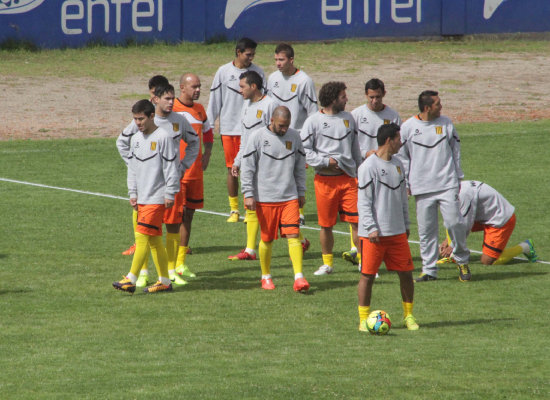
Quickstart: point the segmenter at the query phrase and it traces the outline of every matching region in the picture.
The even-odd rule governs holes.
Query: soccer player
[[[365,83],[365,91],[366,103],[354,109],[351,113],[354,118],[358,132],[358,138],[359,144],[363,158],[366,158],[375,152],[377,148],[377,133],[380,126],[384,124],[394,123],[401,126],[401,120],[399,114],[392,108],[384,104],[383,99],[386,94],[384,82],[377,78],[373,78]],[[354,246],[352,237],[350,251],[343,252],[342,257],[356,266],[359,262],[357,255],[357,250]]]
[[[181,276],[196,277],[186,264],[186,256],[189,250],[189,244],[192,223],[195,210],[204,208],[204,190],[203,173],[208,167],[213,144],[213,131],[208,120],[203,105],[197,102],[201,92],[201,83],[199,77],[192,73],[184,73],[180,79],[180,96],[175,99],[172,111],[184,116],[195,131],[198,136],[199,147],[197,157],[191,166],[185,173],[182,179],[181,192],[184,200],[183,223],[181,229],[181,239],[177,253],[176,272]],[[180,152],[184,152],[187,144],[181,141]],[[204,152],[202,151],[201,140],[204,145]]]
[[[230,214],[227,222],[239,222],[238,178],[232,175],[231,170],[234,159],[238,152],[240,143],[241,127],[240,115],[244,100],[240,93],[239,78],[242,73],[251,70],[257,72],[264,79],[264,73],[261,68],[253,64],[257,43],[249,38],[242,38],[236,44],[234,60],[220,67],[216,73],[210,91],[210,98],[207,110],[208,119],[213,125],[219,116],[220,132],[224,151],[227,170],[227,184],[230,210]]]
[[[270,125],[252,132],[246,144],[241,170],[241,188],[244,195],[247,209],[256,210],[261,230],[261,240],[259,246],[259,254],[262,273],[261,285],[264,290],[271,290],[275,289],[270,270],[273,240],[277,239],[279,230],[282,237],[286,237],[295,277],[293,288],[296,292],[306,292],[310,285],[304,277],[302,269],[303,251],[299,237],[299,207],[304,205],[306,185],[305,157],[300,136],[296,130],[290,128],[291,116],[287,107],[279,106],[274,110]]]
[[[269,77],[267,83],[267,89],[268,93],[274,100],[277,105],[283,105],[290,109],[291,115],[291,127],[300,131],[306,118],[314,113],[318,111],[317,98],[314,84],[311,78],[303,71],[294,66],[294,50],[290,44],[282,43],[275,48],[275,63],[278,71],[273,72]],[[305,225],[305,217],[303,209],[300,209],[300,221],[301,225]],[[303,241],[304,250],[309,246],[309,242]]]
[[[459,195],[460,199],[460,209],[466,223],[466,233],[483,230],[484,234],[481,261],[485,265],[500,265],[505,264],[515,257],[523,253],[529,262],[536,262],[538,258],[532,240],[527,239],[515,246],[505,248],[514,229],[516,221],[515,208],[497,191],[489,185],[482,182],[465,180],[461,182]],[[444,257],[437,264],[454,261],[452,244],[446,238],[439,248],[440,256]]]
[[[135,234],[136,238],[136,248],[130,272],[122,280],[113,282],[113,288],[131,293],[135,292],[138,275],[148,253],[150,247],[160,280],[153,285],[144,289],[145,293],[152,293],[172,290],[172,285],[168,275],[167,255],[162,240],[162,223],[165,210],[173,207],[175,194],[179,191],[180,172],[178,162],[178,152],[170,133],[164,129],[157,126],[154,119],[155,109],[149,100],[140,100],[132,108],[134,119],[139,131],[133,137],[131,141],[131,150],[128,160],[128,174],[127,181],[130,200],[130,204],[138,213],[138,220]]]
[[[368,332],[366,324],[370,309],[372,289],[376,274],[383,260],[387,269],[396,271],[399,276],[405,325],[409,330],[418,330],[419,327],[412,313],[413,309],[414,285],[412,273],[414,267],[408,242],[409,230],[408,199],[403,167],[400,160],[392,156],[397,153],[401,145],[399,126],[394,123],[379,126],[377,137],[378,149],[360,165],[358,172],[358,200],[361,265],[361,275],[358,286],[359,311],[359,331]]]
[[[341,220],[351,223],[353,241],[357,245],[357,192],[356,171],[362,160],[353,116],[344,110],[347,102],[346,87],[343,82],[328,82],[321,87],[318,98],[323,109],[307,118],[301,131],[301,136],[305,150],[307,163],[315,169],[316,174],[314,180],[318,217],[318,222],[321,227],[320,238],[323,262],[319,269],[315,271],[314,275],[325,275],[333,272],[333,253],[334,240],[332,228],[336,223],[338,213]]]
[[[232,168],[232,176],[238,177],[244,150],[246,143],[251,132],[258,129],[269,125],[275,107],[273,100],[262,92],[263,79],[256,71],[246,71],[239,76],[240,80],[239,85],[241,93],[245,101],[241,113],[241,138],[239,151],[235,158]],[[257,215],[255,210],[247,209],[245,220],[246,224],[247,240],[246,248],[239,252],[238,254],[227,257],[232,260],[256,260],[256,243],[259,226]]]
[[[197,134],[185,117],[177,113],[173,112],[173,108],[175,97],[175,90],[173,86],[171,84],[158,86],[155,90],[155,94],[154,101],[156,105],[155,123],[170,132],[174,142],[180,163],[181,178],[196,160],[199,153],[200,142]],[[167,232],[166,237],[166,248],[168,259],[168,269],[170,280],[179,285],[183,285],[188,283],[176,273],[177,252],[181,240],[182,232],[183,213],[185,201],[184,195],[181,191],[181,184],[180,189],[175,197],[174,206],[165,211],[164,220]],[[142,269],[140,278],[147,281],[148,274],[147,271]]]
[[[121,156],[127,165],[127,157],[129,156],[131,136],[137,132],[137,128],[133,120],[122,132],[117,141],[117,146]],[[169,83],[167,78],[161,75],[155,75],[149,79],[148,86],[151,101],[153,100],[155,88],[160,85]],[[123,255],[133,255],[135,251],[135,241],[128,249],[122,252]],[[133,230],[135,232],[137,221],[137,211],[133,210],[132,216]]]
[[[460,161],[460,140],[455,128],[450,119],[441,115],[442,103],[437,91],[422,91],[418,98],[419,114],[408,119],[401,127],[401,136],[403,144],[398,155],[404,166],[409,192],[415,196],[422,263],[422,274],[414,281],[419,282],[437,280],[438,238],[438,207],[442,215],[445,226],[455,246],[455,256],[458,263],[459,281],[466,282],[472,278],[468,264],[470,252],[466,246],[464,233],[465,225],[459,209],[459,185],[464,176]]]

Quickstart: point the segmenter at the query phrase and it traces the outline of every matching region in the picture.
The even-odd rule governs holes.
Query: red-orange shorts
[[[399,235],[380,237],[380,243],[371,243],[368,238],[360,237],[361,267],[361,273],[373,275],[377,273],[383,260],[387,270],[400,271],[412,271],[414,267],[409,245],[406,234],[404,233]]]
[[[241,137],[239,136],[221,135],[222,144],[224,151],[226,166],[228,168],[232,168],[234,160],[239,150]]]
[[[174,204],[171,208],[165,209],[164,213],[163,222],[166,224],[181,224],[183,220],[184,198],[182,193],[180,189],[180,192],[176,193],[174,200]],[[181,181],[180,184],[181,187]]]
[[[318,217],[318,224],[322,227],[331,227],[335,225],[337,221],[337,214],[343,222],[358,223],[358,217],[357,202],[358,198],[357,179],[347,175],[331,176],[323,176],[316,174],[314,179],[314,183]]]
[[[280,230],[280,236],[285,237],[289,235],[299,235],[299,204],[297,199],[284,202],[270,203],[266,203],[256,202],[256,210],[261,232],[261,240],[265,242],[270,242],[278,238],[278,233]]]
[[[498,259],[505,248],[511,235],[512,235],[516,222],[515,213],[506,223],[505,225],[499,228],[478,223],[474,223],[471,231],[484,231],[483,246],[482,253],[492,258]]]
[[[203,179],[194,179],[192,180],[183,180],[181,184],[181,189],[182,197],[185,199],[184,204],[185,208],[194,209],[202,209],[204,206],[204,186]]]
[[[148,204],[146,205],[138,205],[138,209],[137,224],[136,231],[143,234],[151,236],[162,236],[162,226],[165,207],[163,204]]]

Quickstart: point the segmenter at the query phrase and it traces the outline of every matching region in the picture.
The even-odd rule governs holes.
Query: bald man
[[[185,201],[185,206],[181,231],[181,239],[178,251],[176,272],[182,276],[195,277],[186,264],[186,255],[189,249],[189,242],[192,222],[195,210],[204,208],[203,171],[207,170],[211,154],[213,143],[213,131],[208,120],[204,107],[196,101],[200,98],[201,83],[199,77],[192,73],[184,73],[180,79],[180,93],[174,104],[173,111],[183,115],[191,125],[199,137],[199,143],[204,144],[204,152],[201,144],[196,160],[186,172],[181,181],[181,188]],[[184,145],[179,149],[182,154],[186,151]]]
[[[295,292],[304,292],[309,289],[309,285],[302,272],[303,251],[300,239],[299,208],[304,206],[306,186],[305,155],[298,130],[290,128],[291,114],[287,107],[280,106],[274,109],[269,125],[252,132],[246,142],[241,165],[241,189],[245,199],[245,205],[247,209],[256,211],[260,226],[261,238],[259,249],[260,264],[262,272],[261,287],[265,290],[275,289],[270,271],[271,255],[273,242],[279,236],[287,238],[290,258],[294,269],[295,279],[293,287]]]

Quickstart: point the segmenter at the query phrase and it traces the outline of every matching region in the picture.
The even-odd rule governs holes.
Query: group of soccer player
[[[194,211],[203,207],[203,171],[208,167],[213,141],[213,124],[218,118],[226,165],[230,224],[241,221],[238,195],[239,175],[244,202],[247,239],[246,247],[229,260],[260,260],[262,290],[275,290],[270,267],[273,241],[280,236],[286,238],[294,273],[294,291],[307,292],[310,286],[303,273],[303,255],[311,245],[299,229],[305,222],[306,166],[313,167],[322,263],[314,275],[327,275],[334,272],[333,251],[334,244],[333,227],[339,218],[350,225],[351,249],[343,253],[343,258],[358,266],[361,273],[358,288],[359,331],[366,331],[373,285],[382,262],[399,276],[405,325],[411,331],[419,328],[413,313],[414,283],[437,280],[438,263],[452,262],[457,264],[460,282],[472,280],[466,239],[470,230],[484,230],[482,264],[502,264],[523,253],[531,263],[538,259],[531,239],[510,248],[505,248],[515,225],[514,207],[489,185],[476,181],[465,181],[460,159],[460,140],[452,121],[441,114],[442,106],[438,91],[424,90],[418,97],[419,113],[402,123],[398,113],[383,102],[386,92],[384,83],[374,77],[365,84],[366,103],[349,113],[345,111],[347,99],[345,82],[332,81],[324,84],[317,95],[312,79],[294,65],[294,49],[286,43],[275,47],[276,71],[266,80],[262,68],[252,63],[257,45],[251,38],[237,41],[234,60],[220,67],[213,79],[207,111],[198,103],[201,85],[198,75],[187,73],[181,76],[178,97],[166,78],[157,75],[149,80],[150,100],[140,100],[132,107],[133,119],[117,139],[117,147],[128,168],[128,186],[136,244],[126,252],[134,255],[130,272],[112,285],[117,289],[133,293],[139,286],[149,293],[173,290],[171,285],[185,285],[187,277],[195,276],[186,263]],[[412,274],[414,267],[408,242],[409,230],[408,198],[415,197],[423,272],[414,281]],[[147,265],[150,251],[160,279],[150,286]],[[442,215],[448,238],[438,245],[438,209]],[[167,231],[165,246],[161,240],[163,222]]]

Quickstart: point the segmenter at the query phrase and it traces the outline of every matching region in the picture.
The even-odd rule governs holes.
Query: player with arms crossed
[[[489,185],[483,182],[466,180],[461,182],[460,195],[460,208],[466,224],[466,233],[478,231],[484,231],[483,248],[480,262],[485,265],[500,265],[505,264],[515,257],[523,253],[530,262],[536,262],[538,258],[531,239],[527,239],[515,246],[506,248],[509,239],[513,232],[516,223],[515,208],[497,191]],[[454,262],[453,249],[452,245],[447,238],[439,247],[441,259],[437,263]]]
[[[275,63],[278,70],[272,73],[269,77],[267,83],[267,87],[268,95],[272,97],[277,105],[283,105],[289,108],[292,117],[290,127],[300,131],[306,118],[318,111],[317,98],[314,84],[311,78],[303,71],[294,66],[294,50],[292,46],[285,43],[280,43],[275,50]],[[300,223],[305,225],[305,218],[303,209],[300,209]],[[301,243],[306,251],[309,246],[309,242],[305,238]]]
[[[402,163],[393,155],[398,152],[401,145],[399,126],[395,123],[379,126],[377,135],[378,149],[360,165],[358,172],[358,194],[359,228],[361,263],[361,275],[358,286],[359,311],[359,331],[369,331],[366,324],[370,311],[371,296],[374,279],[383,260],[388,270],[396,271],[399,276],[405,325],[410,330],[420,329],[412,313],[413,308],[414,284],[412,273],[414,267],[408,242],[409,230],[408,199]]]
[[[245,100],[241,114],[241,138],[239,151],[235,158],[232,168],[232,176],[238,177],[242,161],[244,149],[249,136],[254,131],[258,129],[269,125],[275,106],[273,100],[262,92],[262,87],[263,81],[261,76],[254,71],[246,71],[240,75],[240,90],[242,95]],[[235,260],[256,260],[256,246],[257,234],[259,230],[259,224],[256,211],[247,209],[245,218],[247,238],[246,248],[239,252],[238,254],[229,256],[228,259]]]
[[[175,194],[179,191],[181,174],[179,168],[178,152],[170,133],[156,125],[154,119],[155,109],[149,100],[140,100],[132,108],[134,120],[139,130],[133,137],[131,143],[131,153],[128,159],[128,172],[127,181],[130,200],[130,204],[138,213],[136,233],[136,248],[130,272],[121,280],[113,283],[113,288],[131,293],[135,292],[138,275],[150,248],[159,278],[158,282],[143,291],[150,293],[172,290],[172,285],[168,275],[168,264],[166,251],[162,241],[162,224],[165,210],[173,206]]]
[[[305,157],[300,136],[296,130],[289,128],[291,119],[290,111],[282,105],[274,110],[270,125],[253,132],[247,141],[243,157],[241,173],[241,189],[245,197],[245,206],[250,210],[256,210],[261,230],[261,240],[259,246],[260,265],[262,272],[261,284],[264,290],[275,290],[271,274],[271,257],[273,240],[277,239],[279,230],[282,237],[286,237],[288,241],[289,254],[292,262],[295,278],[293,289],[298,292],[306,292],[310,287],[303,274],[303,251],[299,237],[299,207],[304,205],[306,185]]]
[[[201,92],[201,83],[199,77],[192,73],[184,73],[180,78],[180,96],[175,99],[172,111],[184,116],[197,134],[199,147],[197,156],[190,168],[186,170],[181,182],[181,195],[184,202],[183,221],[181,228],[181,234],[179,246],[177,252],[176,271],[180,276],[195,277],[195,273],[190,270],[186,263],[186,256],[190,250],[189,245],[192,223],[195,210],[204,208],[204,186],[203,173],[208,167],[213,144],[213,131],[208,120],[203,105],[197,102]],[[187,143],[181,141],[180,153],[186,152]],[[204,146],[204,153],[201,144],[201,139]]]
[[[384,82],[377,78],[373,78],[365,83],[365,91],[366,103],[354,109],[351,113],[353,116],[357,127],[359,144],[362,156],[365,159],[375,152],[377,148],[377,133],[380,126],[385,124],[394,123],[400,126],[401,122],[400,116],[395,110],[383,103],[386,92]],[[357,249],[354,245],[350,227],[351,247],[350,251],[343,252],[342,257],[356,266],[359,262],[357,255]]]
[[[251,70],[257,72],[265,80],[263,69],[252,63],[258,43],[248,38],[242,38],[236,44],[234,60],[220,67],[216,73],[210,91],[210,98],[207,110],[208,119],[213,125],[218,117],[227,171],[227,182],[230,210],[230,214],[227,222],[239,222],[238,178],[232,175],[231,170],[235,157],[239,151],[241,132],[240,119],[241,111],[244,101],[239,89],[239,78],[242,73]],[[262,83],[262,88],[266,85]]]
[[[332,228],[336,223],[338,214],[341,220],[351,224],[353,241],[357,245],[357,224],[358,220],[357,205],[357,186],[356,177],[357,169],[362,160],[353,117],[350,113],[344,111],[347,102],[346,87],[343,82],[327,82],[320,90],[318,98],[323,109],[307,118],[301,131],[301,136],[306,156],[307,163],[315,169],[316,174],[314,180],[318,217],[318,222],[321,228],[320,237],[323,263],[314,275],[325,275],[333,272],[333,253],[334,239]]]
[[[433,281],[437,279],[438,239],[438,207],[441,213],[446,228],[455,245],[455,256],[458,263],[459,281],[466,282],[472,279],[468,264],[469,252],[465,242],[464,221],[460,213],[459,194],[458,196],[460,180],[464,177],[460,160],[460,140],[454,126],[449,118],[441,115],[441,99],[436,91],[427,90],[420,94],[418,100],[419,114],[408,119],[401,127],[401,136],[403,144],[398,155],[404,166],[410,193],[415,196],[422,268],[422,272],[415,282]]]

